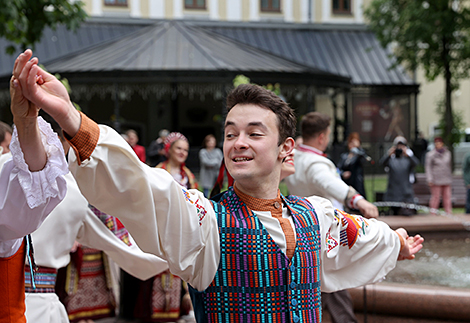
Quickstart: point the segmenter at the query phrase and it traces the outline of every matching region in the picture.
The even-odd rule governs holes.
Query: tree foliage
[[[41,39],[44,29],[47,27],[55,28],[57,24],[64,24],[68,29],[75,30],[86,17],[86,13],[83,9],[83,1],[57,0],[0,0],[0,36],[14,43],[19,45],[21,50],[32,47]],[[6,48],[6,52],[11,55],[16,52],[16,46],[12,45]]]
[[[374,31],[378,39],[383,47],[390,46],[397,63],[413,70],[420,66],[424,69],[427,80],[432,81],[438,76],[442,76],[445,81],[445,103],[444,122],[445,128],[444,137],[450,139],[453,127],[453,118],[451,96],[452,91],[457,88],[461,79],[468,77],[470,62],[470,3],[466,1],[444,0],[373,0],[364,13],[370,22],[370,29]],[[452,149],[451,143],[447,140],[446,144]]]

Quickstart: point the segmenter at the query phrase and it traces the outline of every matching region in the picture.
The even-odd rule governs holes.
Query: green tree
[[[47,27],[55,28],[57,24],[64,24],[68,29],[75,30],[86,17],[86,13],[83,9],[83,1],[55,0],[0,0],[0,36],[10,41],[19,45],[21,50],[32,47],[41,39],[43,31]],[[6,52],[11,55],[16,52],[16,46],[12,45],[6,48]]]
[[[365,15],[370,21],[369,27],[374,32],[383,47],[390,46],[397,64],[401,64],[414,72],[420,65],[424,70],[427,81],[431,81],[439,76],[443,76],[445,83],[445,105],[444,120],[440,123],[445,125],[444,138],[446,144],[453,153],[452,143],[449,141],[454,127],[451,96],[452,92],[458,88],[460,79],[468,77],[468,70],[470,66],[470,10],[466,1],[441,0],[373,0],[369,7],[365,9]]]

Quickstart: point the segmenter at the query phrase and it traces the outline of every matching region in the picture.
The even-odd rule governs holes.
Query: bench
[[[417,204],[421,205],[428,206],[431,195],[430,189],[427,182],[425,173],[416,173],[416,183],[413,184],[413,188]],[[452,186],[452,206],[455,208],[464,208],[466,203],[466,198],[467,190],[464,184],[463,177],[460,175],[453,175]],[[442,206],[442,200],[441,202],[441,208]]]

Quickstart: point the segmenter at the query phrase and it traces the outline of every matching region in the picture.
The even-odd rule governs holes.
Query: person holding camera
[[[411,149],[407,145],[407,140],[402,136],[397,136],[394,140],[393,145],[383,157],[380,162],[385,168],[385,169],[388,174],[388,183],[386,192],[384,196],[384,201],[412,203],[414,202],[414,194],[410,177],[413,173],[414,168],[420,162],[414,155]],[[393,215],[410,215],[414,214],[412,209],[400,207],[392,207]]]

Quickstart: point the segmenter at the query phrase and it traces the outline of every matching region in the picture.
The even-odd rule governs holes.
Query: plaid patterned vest
[[[282,197],[289,208],[294,220],[297,242],[294,256],[290,261],[273,240],[260,221],[237,196],[232,188],[220,195],[220,200],[213,203],[219,226],[221,254],[218,270],[211,285],[203,292],[191,290],[197,322],[321,322],[320,277],[320,233],[316,214],[310,203],[304,199],[292,196]]]

